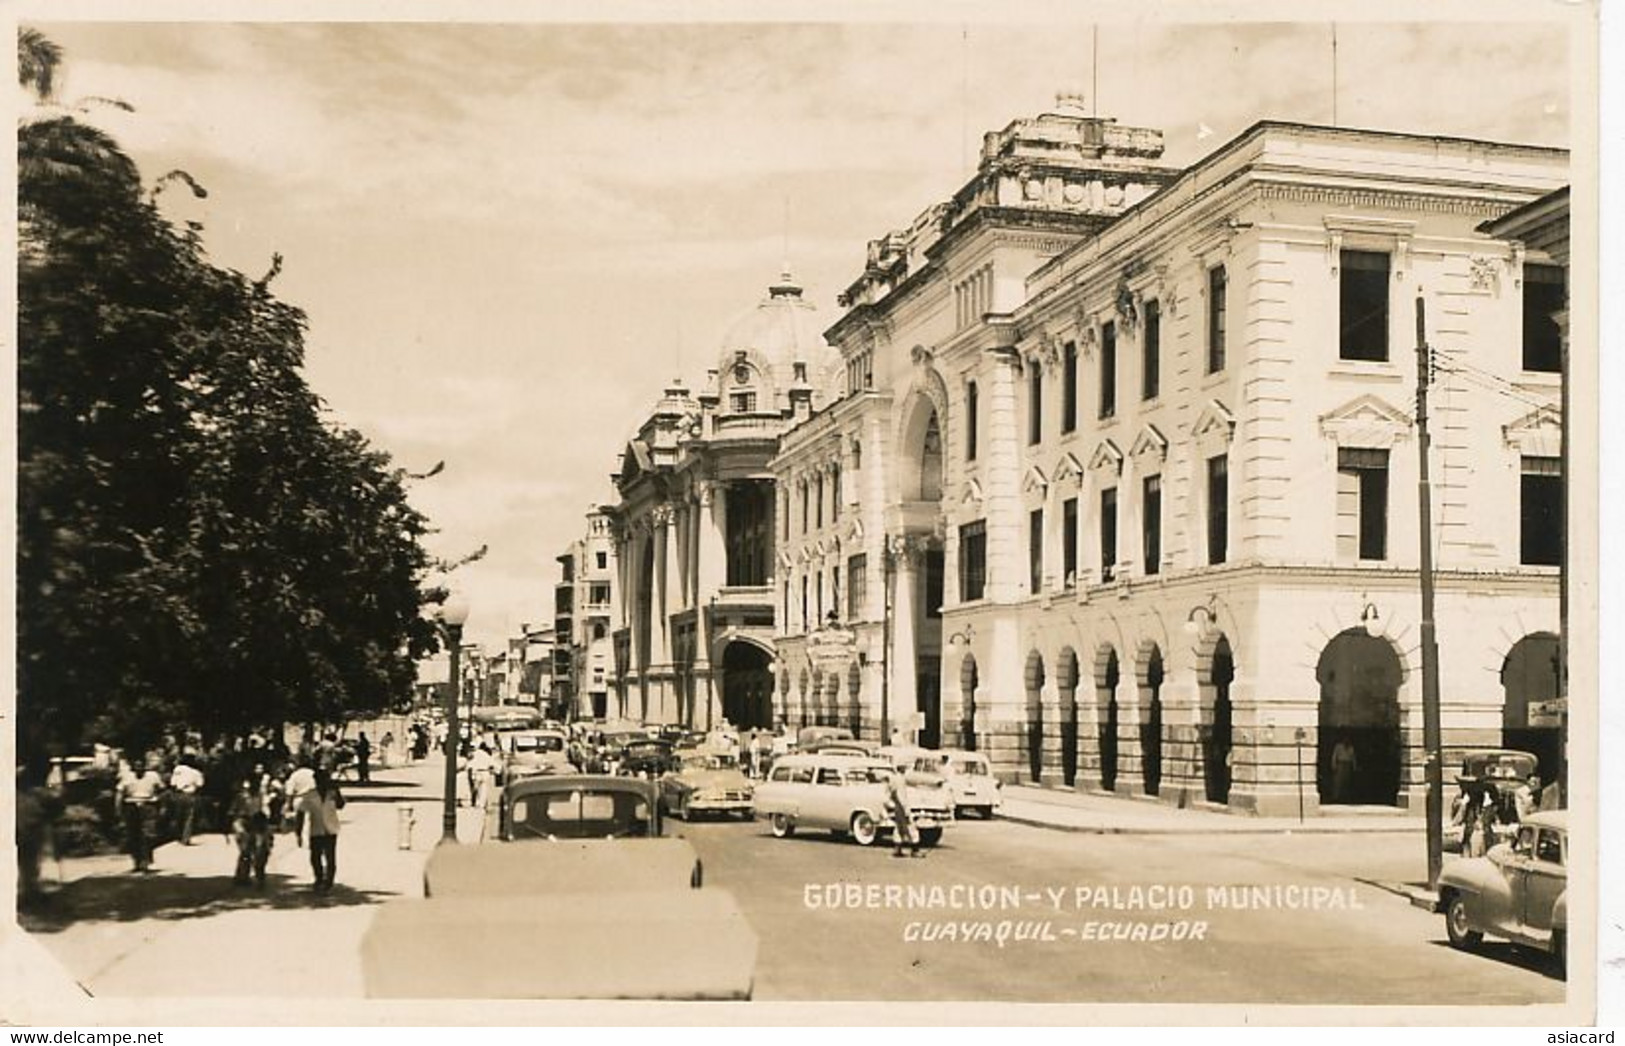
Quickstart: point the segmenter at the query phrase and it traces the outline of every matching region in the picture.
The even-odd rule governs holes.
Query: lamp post
[[[458,711],[462,681],[459,662],[462,633],[468,613],[468,602],[460,595],[453,592],[444,602],[439,615],[445,630],[450,653],[450,658],[446,702],[447,734],[445,754],[442,843],[457,843],[457,748],[460,741],[460,729]]]
[[[1430,350],[1426,342],[1425,303],[1419,287],[1415,305],[1417,386],[1416,393],[1416,415],[1419,461],[1418,484],[1421,608],[1420,645],[1426,786],[1426,834],[1427,880],[1430,888],[1436,888],[1442,868],[1443,775],[1439,669],[1434,611],[1435,593],[1432,559],[1431,490],[1429,474],[1430,438],[1428,423],[1428,389],[1432,373]]]

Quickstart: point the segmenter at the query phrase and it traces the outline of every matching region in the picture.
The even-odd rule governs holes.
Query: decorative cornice
[[[1421,211],[1435,213],[1496,216],[1504,212],[1507,201],[1470,197],[1368,189],[1358,189],[1297,183],[1282,183],[1260,180],[1254,184],[1260,199],[1299,202],[1344,204],[1360,209]]]

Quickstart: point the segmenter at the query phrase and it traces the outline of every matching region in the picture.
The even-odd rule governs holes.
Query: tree
[[[258,281],[209,263],[196,224],[177,227],[163,217],[134,164],[109,136],[66,115],[47,115],[19,128],[19,401],[18,618],[20,754],[28,758],[96,736],[140,746],[179,724],[220,732],[381,710],[410,695],[414,662],[436,646],[434,630],[419,614],[431,561],[420,544],[429,522],[406,501],[407,473],[355,431],[333,423],[302,376],[305,316],[268,289],[282,261]],[[26,28],[19,33],[19,79],[47,99],[61,52]],[[203,191],[182,171],[159,182],[178,180]]]

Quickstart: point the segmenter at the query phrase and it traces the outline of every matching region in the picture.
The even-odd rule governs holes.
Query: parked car
[[[657,789],[651,782],[629,777],[569,775],[531,777],[505,787],[480,845],[438,847],[426,864],[423,899],[401,899],[380,908],[361,943],[364,983],[368,996],[391,998],[524,998],[749,999],[758,940],[730,893],[702,886],[702,867],[688,840],[664,836]]]
[[[502,781],[509,782],[540,774],[567,774],[575,772],[566,752],[567,740],[563,731],[541,729],[509,732],[503,735],[503,760]]]
[[[617,767],[616,774],[643,777],[650,780],[655,780],[676,768],[677,764],[670,743],[648,738],[630,740],[623,748]]]
[[[885,803],[886,780],[896,769],[887,762],[870,757],[819,753],[788,755],[776,761],[766,781],[756,785],[756,810],[769,819],[773,835],[781,839],[793,835],[798,828],[819,828],[850,836],[859,845],[868,846],[894,830]],[[925,846],[936,846],[954,814],[948,789],[908,786],[907,791],[912,823]]]
[[[972,810],[985,819],[991,818],[1002,806],[1002,785],[993,773],[990,762],[985,754],[955,749],[946,749],[935,753],[939,770],[945,776],[947,785],[952,795],[956,817]]]
[[[1485,933],[1552,953],[1561,964],[1565,960],[1567,930],[1566,869],[1567,843],[1566,812],[1555,811],[1530,814],[1518,827],[1511,842],[1495,845],[1484,857],[1455,859],[1446,864],[1440,877],[1436,910],[1444,914],[1448,939],[1455,948],[1471,949],[1480,943]]]
[[[854,739],[854,735],[850,729],[844,727],[822,726],[811,726],[799,729],[796,738],[796,749],[801,752],[820,742],[833,740],[842,741],[849,741]]]
[[[662,804],[667,812],[687,820],[706,814],[741,814],[746,821],[754,818],[754,786],[741,770],[737,756],[731,753],[701,749],[679,750],[675,757],[681,765],[660,778],[659,783]]]
[[[1525,751],[1501,749],[1474,749],[1461,753],[1461,769],[1455,781],[1466,794],[1486,793],[1495,810],[1498,823],[1508,832],[1517,819],[1516,794],[1538,767],[1538,756]],[[1453,822],[1445,827],[1444,848],[1450,852],[1462,852],[1463,824]]]

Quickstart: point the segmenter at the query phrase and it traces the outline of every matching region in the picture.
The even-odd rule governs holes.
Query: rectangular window
[[[1160,393],[1160,302],[1155,299],[1145,302],[1142,353],[1142,400],[1155,399]]]
[[[589,586],[589,603],[600,606],[610,603],[610,585],[606,583],[594,583]]]
[[[1076,585],[1077,563],[1077,554],[1078,498],[1070,498],[1063,501],[1063,566],[1065,587],[1070,588]]]
[[[1388,335],[1389,255],[1381,252],[1345,250],[1340,252],[1340,358],[1344,360],[1385,361],[1389,359]]]
[[[967,383],[966,394],[966,460],[975,461],[977,454],[978,428],[978,388],[975,381]]]
[[[831,569],[830,604],[831,613],[839,615],[842,607],[841,596],[841,569],[839,565],[833,565]]]
[[[1386,560],[1388,500],[1388,451],[1384,449],[1338,448],[1337,532],[1338,552],[1340,559]]]
[[[1064,372],[1063,379],[1063,409],[1061,427],[1062,433],[1071,433],[1076,427],[1077,404],[1078,360],[1077,347],[1074,341],[1066,341],[1063,347]]]
[[[1102,326],[1100,344],[1100,370],[1099,417],[1104,419],[1115,416],[1116,398],[1117,347],[1116,327],[1115,323],[1108,322]]]
[[[925,597],[924,616],[928,619],[940,619],[944,600],[944,552],[940,549],[926,549],[924,556],[924,591]]]
[[[1028,364],[1031,368],[1029,395],[1029,444],[1038,444],[1042,437],[1042,413],[1043,379],[1041,364],[1035,360]]]
[[[847,621],[852,622],[860,621],[865,612],[866,594],[866,556],[859,554],[848,559]]]
[[[1221,455],[1210,459],[1207,464],[1207,515],[1208,561],[1211,565],[1225,562],[1227,557],[1228,527],[1228,461],[1226,456]]]
[[[959,533],[959,578],[961,603],[984,599],[986,579],[986,524],[984,519],[961,525]]]
[[[824,597],[825,588],[824,581],[824,575],[821,570],[816,577],[815,593],[816,597],[815,604],[816,616],[813,623],[817,626],[821,626],[825,620]]]
[[[832,506],[831,511],[832,519],[839,520],[842,509],[841,469],[837,463],[832,469],[831,479],[832,485]]]
[[[1109,488],[1101,491],[1100,529],[1101,579],[1103,583],[1112,581],[1115,576],[1115,567],[1117,560],[1117,492],[1115,488]]]
[[[595,553],[596,567],[600,570],[607,569],[607,552],[599,551]]]
[[[814,489],[815,513],[815,527],[822,528],[824,524],[824,512],[825,486],[823,476],[821,475],[816,478]]]
[[[732,413],[753,413],[756,408],[756,394],[753,390],[744,392],[735,392],[730,394],[730,408]]]
[[[1520,512],[1520,563],[1528,565],[1562,566],[1565,541],[1563,511],[1563,479],[1560,459],[1549,457],[1527,457],[1522,457]]]
[[[1225,267],[1221,265],[1210,269],[1208,283],[1208,343],[1207,372],[1211,374],[1221,372],[1226,366],[1226,296],[1227,280]]]
[[[807,576],[803,574],[801,586],[801,623],[804,631],[809,630],[809,594],[810,582]]]
[[[801,514],[802,533],[806,534],[810,529],[810,492],[809,485],[805,482],[800,483],[801,505],[802,510]]]
[[[1161,475],[1145,476],[1142,489],[1142,541],[1143,573],[1148,576],[1158,574],[1160,570],[1162,509],[1161,504]]]
[[[1524,270],[1522,316],[1523,334],[1523,369],[1527,371],[1558,373],[1561,369],[1561,332],[1553,314],[1565,309],[1564,271],[1561,267],[1537,264],[1525,264]]]
[[[1038,594],[1042,587],[1043,563],[1044,515],[1042,508],[1031,510],[1029,518],[1029,558],[1030,590],[1032,594]]]

